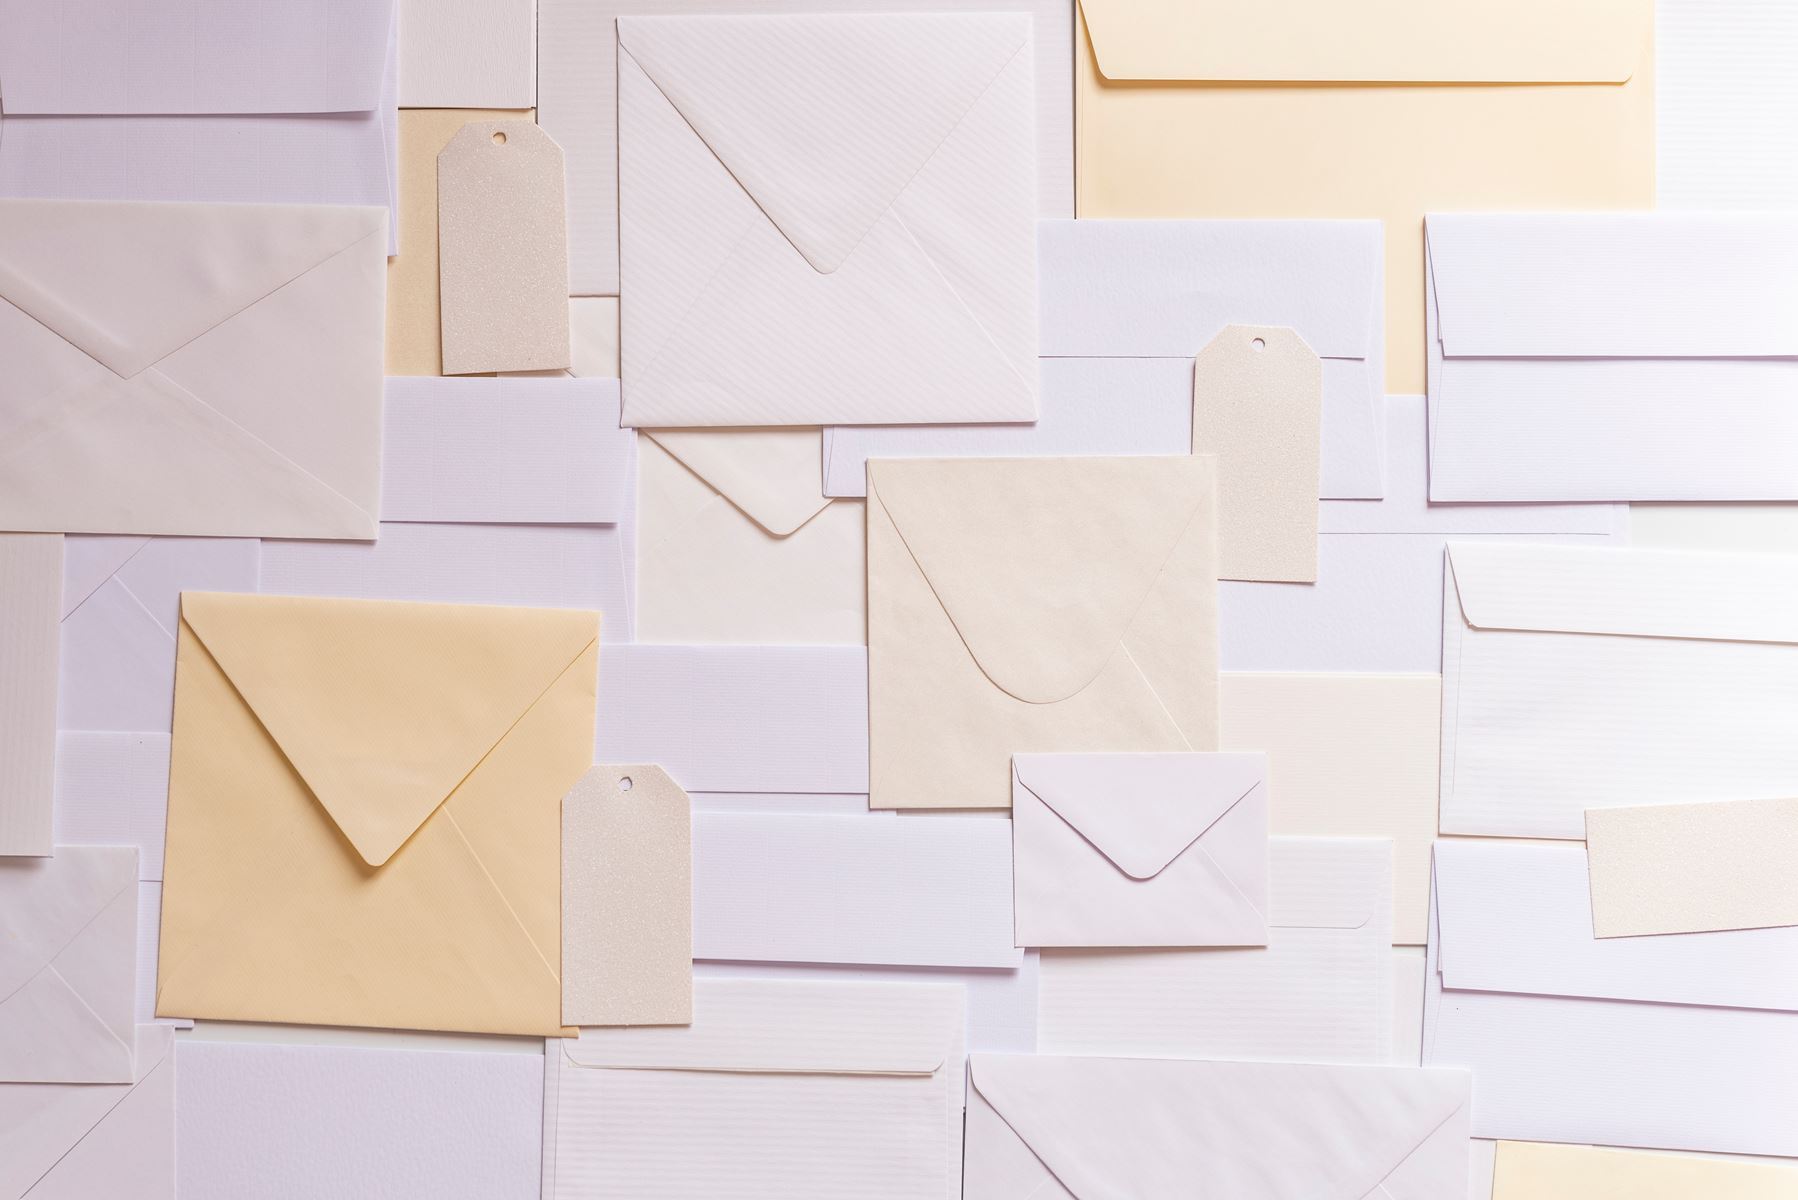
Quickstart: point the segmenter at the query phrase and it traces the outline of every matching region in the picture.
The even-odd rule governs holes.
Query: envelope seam
[[[158,1061],[144,1077],[129,1084],[115,1102],[109,1107],[37,1177],[20,1197],[25,1200],[69,1158],[140,1086],[164,1068],[166,1057]]]
[[[1374,1187],[1383,1192],[1387,1192],[1385,1185],[1406,1161],[1429,1141],[1463,1109],[1464,1104],[1457,1104],[1453,1109],[1427,1131],[1393,1167],[1375,1183]]]
[[[96,922],[108,912],[127,891],[134,891],[138,881],[134,879],[105,900],[96,910],[49,959],[42,968],[5,995],[0,997],[0,1004],[6,1003],[26,988],[44,971],[54,971],[54,964]],[[64,985],[69,986],[65,978]]]
[[[1184,730],[1168,708],[1164,700],[1132,654],[1127,644],[1128,631],[1135,623],[1135,613],[1126,625],[1124,632],[1120,637],[1118,647],[1149,693],[1180,737],[1186,750],[1190,752],[1194,749]],[[1165,567],[1165,562],[1157,571],[1157,577]],[[1180,540],[1184,540],[1185,534],[1183,530]],[[1145,593],[1145,602],[1149,593]]]
[[[133,1047],[126,1044],[112,1029],[103,1016],[95,1010],[89,1001],[51,964],[45,968],[45,972],[54,977],[69,993],[82,1008],[91,1015],[106,1033],[108,1037],[129,1055],[133,1053]]]
[[[116,579],[120,571],[122,571],[148,549],[151,543],[146,537],[142,544],[108,574],[93,588],[86,593],[68,613],[63,616],[61,620],[66,621],[82,609],[107,583]]]

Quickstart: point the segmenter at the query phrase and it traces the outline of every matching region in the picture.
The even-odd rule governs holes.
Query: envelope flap
[[[617,22],[620,51],[639,66],[788,240],[819,272],[834,272],[928,161],[1002,70],[1030,44],[1030,21],[1019,14],[812,15],[621,17]]]
[[[1652,41],[1653,0],[1592,0],[1571,6],[1558,0],[1366,0],[1352,5],[1326,0],[1080,0],[1099,72],[1109,80],[1300,83],[1622,83],[1643,64]]]
[[[189,592],[182,595],[181,621],[218,665],[361,858],[372,867],[385,863],[598,636],[598,614],[579,611]]]
[[[770,534],[783,537],[796,531],[831,502],[823,493],[821,431],[814,428],[747,428],[737,429],[665,430],[645,431],[648,436]]]
[[[12,995],[57,958],[120,894],[137,886],[137,851],[131,847],[58,847],[52,858],[0,858],[0,945],[6,952],[0,955],[0,1001]]]
[[[1052,703],[1071,696],[1092,681],[1120,649],[1120,642],[1177,546],[1195,523],[1213,520],[1214,459],[1206,456],[871,460],[867,496],[883,508],[978,666],[996,686],[1026,703]]]
[[[0,200],[0,299],[8,301],[124,378],[133,375],[349,247],[371,237],[385,237],[386,210],[373,207]]]
[[[1012,758],[1018,781],[1125,873],[1135,879],[1151,879],[1198,840],[1222,816],[1262,784],[1266,774],[1266,756],[1249,753],[1214,754],[1020,754]]]
[[[65,619],[149,544],[151,539],[143,537],[92,536],[70,535],[63,539],[63,581],[62,614]]]

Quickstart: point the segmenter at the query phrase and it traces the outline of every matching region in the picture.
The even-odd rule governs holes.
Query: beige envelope
[[[1424,392],[1422,217],[1425,211],[1643,208],[1655,201],[1653,0],[1370,0],[1080,0],[1081,24],[1076,43],[1076,170],[1079,217],[1383,217],[1387,227],[1387,392]]]
[[[639,439],[638,640],[653,643],[858,644],[865,642],[864,506],[861,501],[823,497],[820,435],[818,429],[656,430]]]
[[[1009,808],[1011,754],[1027,751],[1136,752],[1214,750],[1218,746],[1216,460],[1211,456],[872,460],[868,476],[870,803],[875,808]]]
[[[1798,1167],[1720,1158],[1661,1154],[1573,1145],[1500,1141],[1497,1145],[1492,1200],[1787,1200],[1798,1195]]]

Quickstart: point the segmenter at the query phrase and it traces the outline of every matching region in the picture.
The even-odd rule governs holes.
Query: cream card
[[[1798,1167],[1711,1157],[1659,1154],[1580,1145],[1503,1141],[1497,1143],[1491,1200],[1777,1200],[1788,1200],[1798,1193]]]

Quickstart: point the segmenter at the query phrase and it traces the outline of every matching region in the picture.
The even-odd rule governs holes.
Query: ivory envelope
[[[1655,195],[1653,0],[1599,0],[1572,8],[1552,0],[1384,3],[1372,9],[1324,0],[1081,0],[1075,59],[1077,210],[1081,217],[1379,217],[1386,224],[1387,391],[1412,394],[1424,390],[1423,217],[1427,211],[1492,208],[1593,209],[1650,207]]]
[[[0,398],[0,528],[70,532],[372,539],[379,505],[384,211],[357,207],[0,201],[0,355],[8,364]]]
[[[1491,1200],[1689,1200],[1692,1196],[1713,1200],[1785,1200],[1798,1192],[1798,1166],[1691,1156],[1666,1155],[1597,1147],[1509,1141],[1497,1143]]]
[[[1436,1200],[1465,1194],[1469,1169],[1467,1126],[1471,1077],[1464,1071],[1375,1066],[976,1054],[971,1060],[963,1195],[968,1200],[1017,1200],[1024,1197],[1067,1197],[1073,1200],[1175,1200],[1193,1196],[1253,1197],[1257,1200]]]
[[[599,623],[592,612],[191,593],[182,596],[157,1001],[158,1014],[226,1019],[557,1036],[560,1032],[560,800],[591,763]]]
[[[878,808],[1008,808],[1011,755],[1022,751],[1159,752],[1217,748],[1215,458],[1187,457],[874,460],[868,488],[870,804]]]

